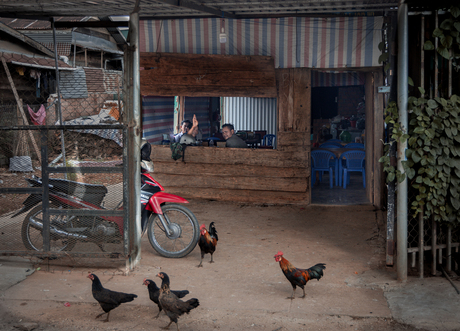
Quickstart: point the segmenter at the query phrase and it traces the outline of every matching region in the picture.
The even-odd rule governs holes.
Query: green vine
[[[408,98],[409,126],[407,132],[400,126],[398,109],[395,102],[390,102],[385,111],[385,122],[389,127],[390,142],[385,144],[385,155],[380,158],[379,162],[383,162],[384,170],[387,174],[386,181],[391,182],[395,180],[400,183],[407,178],[416,194],[415,198],[411,203],[411,208],[414,213],[414,218],[423,208],[424,218],[432,218],[439,222],[447,222],[456,226],[460,225],[460,97],[453,95],[449,99],[438,97],[431,99],[424,99],[425,90],[419,87],[420,98],[412,96]],[[453,68],[460,69],[460,8],[453,6],[449,11],[450,16],[443,21],[438,28],[434,30],[433,37],[438,38],[439,44],[436,50],[440,55],[447,59],[451,59]],[[402,162],[404,173],[394,167],[389,154],[390,147],[398,142],[407,141],[406,160]],[[432,41],[427,41],[424,46],[424,50],[435,50]]]

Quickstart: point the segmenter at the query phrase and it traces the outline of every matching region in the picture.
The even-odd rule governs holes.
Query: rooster
[[[98,277],[94,274],[89,274],[87,277],[92,280],[92,293],[94,298],[98,301],[104,312],[96,316],[96,319],[103,315],[103,314],[107,313],[107,319],[103,322],[108,322],[109,320],[110,311],[118,306],[122,303],[130,302],[137,298],[137,294],[130,294],[119,292],[112,291],[103,287]]]
[[[151,300],[158,305],[159,310],[158,314],[153,318],[157,319],[160,314],[162,310],[162,308],[159,302],[159,298],[160,290],[154,281],[153,281],[149,279],[144,279],[143,284],[147,286],[149,294],[150,300]],[[177,291],[172,290],[170,291],[178,297],[178,298],[182,298],[188,294],[189,294],[189,290],[185,290]]]
[[[161,272],[156,276],[162,279],[159,297],[159,302],[161,306],[167,315],[170,319],[170,323],[163,329],[168,329],[172,322],[176,322],[177,331],[179,331],[178,318],[185,313],[189,313],[193,309],[199,306],[199,300],[195,298],[190,299],[185,302],[181,300],[170,290],[169,286],[170,282],[169,277],[165,272]]]
[[[319,263],[312,267],[308,269],[300,269],[295,267],[287,260],[283,256],[283,252],[279,251],[274,257],[276,262],[279,262],[281,268],[284,274],[291,284],[293,288],[292,296],[287,298],[291,300],[295,298],[296,285],[303,289],[303,294],[302,298],[305,298],[305,291],[304,287],[309,280],[314,279],[319,280],[323,275],[323,270],[326,268],[324,263]]]
[[[211,222],[209,226],[209,232],[206,228],[205,224],[200,225],[200,237],[198,242],[201,252],[201,257],[200,264],[196,267],[202,267],[202,261],[205,254],[210,253],[211,255],[211,259],[210,263],[213,263],[213,253],[215,252],[218,239],[218,235],[213,222]]]

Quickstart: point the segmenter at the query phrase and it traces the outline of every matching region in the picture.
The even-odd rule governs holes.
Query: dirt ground
[[[163,312],[158,319],[153,319],[159,309],[149,300],[146,288],[141,284],[145,277],[160,283],[155,276],[160,270],[169,274],[172,289],[187,289],[191,292],[185,299],[195,297],[200,300],[200,306],[178,320],[181,330],[362,330],[421,330],[393,320],[382,287],[375,284],[374,278],[382,277],[393,283],[395,276],[393,270],[385,268],[384,241],[385,232],[382,213],[368,206],[323,207],[281,206],[254,205],[195,200],[188,205],[201,223],[215,222],[219,238],[214,264],[209,264],[209,254],[205,258],[203,268],[197,268],[200,258],[199,247],[183,259],[167,259],[157,255],[150,246],[146,235],[142,239],[142,259],[138,267],[126,276],[123,269],[79,268],[60,266],[42,266],[24,281],[12,287],[0,295],[0,329],[9,331],[18,330],[155,330],[168,324],[169,320]],[[293,290],[272,256],[280,250],[296,267],[307,268],[317,263],[326,263],[325,276],[319,281],[310,281],[306,287],[307,298],[300,299],[302,291],[298,289],[294,300],[285,299]],[[86,276],[90,271],[99,276],[103,285],[109,289],[137,294],[138,298],[113,310],[108,324],[94,318],[102,311],[91,295],[91,282]],[[175,331],[175,324],[169,327]]]

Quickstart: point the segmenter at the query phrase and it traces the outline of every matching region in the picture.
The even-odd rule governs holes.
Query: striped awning
[[[382,40],[383,17],[334,17],[324,18],[302,17],[287,17],[285,18],[239,19],[206,18],[195,19],[157,20],[153,21],[145,20],[140,22],[140,36],[141,52],[158,52],[204,54],[249,55],[274,56],[276,68],[290,68],[301,67],[330,69],[331,68],[347,68],[380,66],[378,59],[381,53],[377,46]],[[226,33],[226,43],[220,43],[220,33]]]

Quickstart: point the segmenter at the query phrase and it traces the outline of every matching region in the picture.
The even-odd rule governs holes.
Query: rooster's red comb
[[[283,252],[282,251],[278,251],[278,252],[275,256],[275,257],[278,256],[283,256]]]
[[[206,228],[205,224],[203,224],[200,226],[200,230],[205,229]]]

